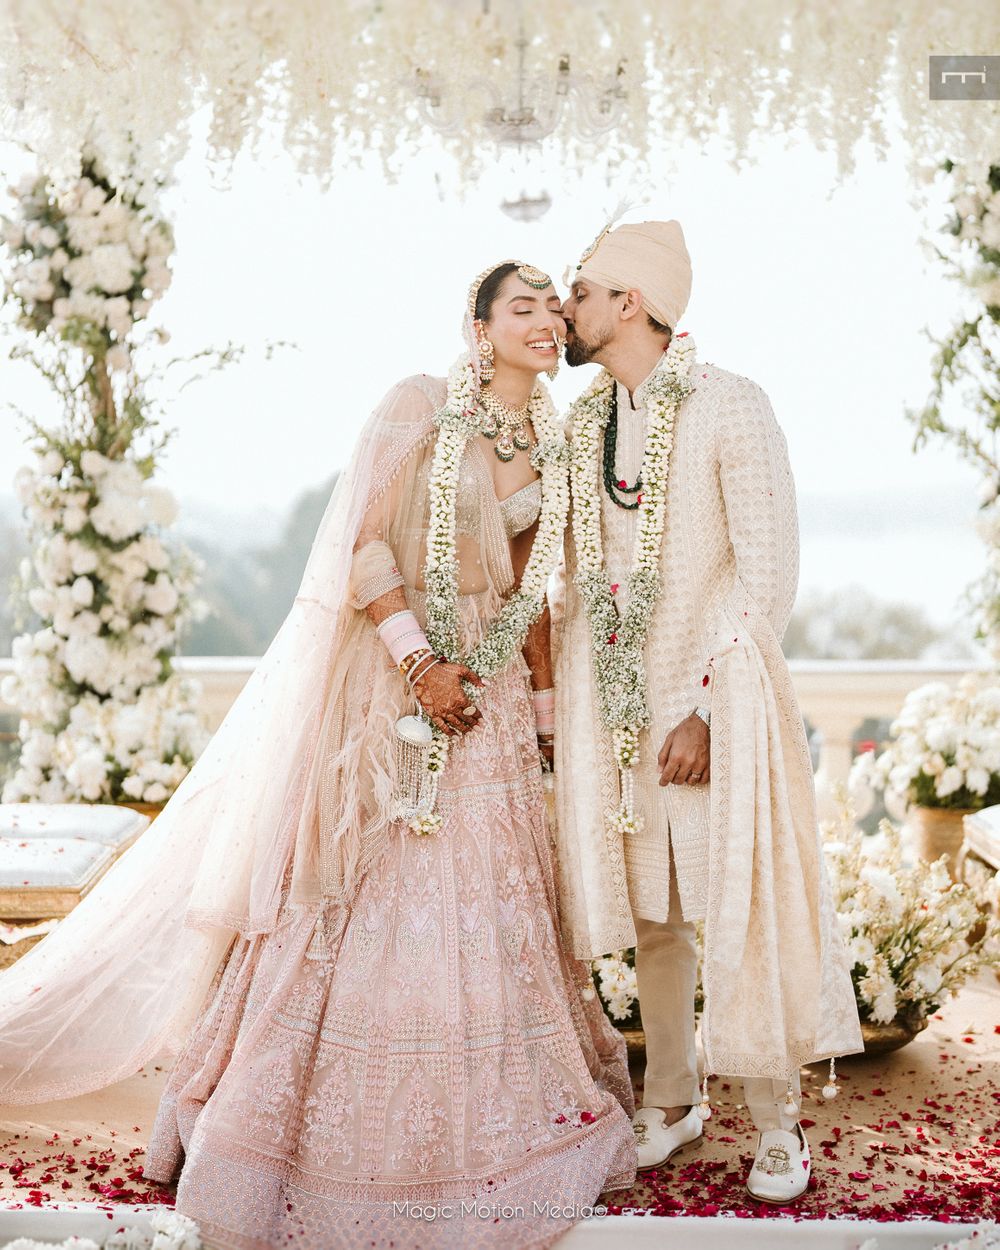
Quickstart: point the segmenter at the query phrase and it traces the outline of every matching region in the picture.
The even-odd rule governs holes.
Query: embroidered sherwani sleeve
[[[779,641],[786,629],[794,601],[798,577],[798,531],[794,487],[785,438],[777,422],[767,395],[755,384],[748,384],[741,418],[720,428],[720,477],[739,580],[764,614],[769,618]]]
[[[753,382],[744,381],[731,408],[720,413],[717,435],[719,481],[724,503],[729,537],[736,563],[736,586],[714,631],[718,642],[718,631],[743,618],[749,606],[740,607],[740,599],[746,595],[769,622],[780,643],[790,618],[797,587],[799,559],[797,515],[794,486],[785,437],[777,422],[766,393]],[[711,654],[705,667],[711,683]]]

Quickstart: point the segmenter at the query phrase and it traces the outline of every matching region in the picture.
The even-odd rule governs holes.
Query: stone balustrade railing
[[[790,667],[802,711],[821,742],[818,781],[826,791],[847,779],[857,728],[868,718],[891,718],[897,714],[907,693],[916,686],[939,679],[953,684],[970,665],[961,663],[928,663],[916,661],[792,661]],[[258,661],[253,657],[187,657],[176,660],[177,669],[198,679],[203,689],[201,709],[206,722],[213,731],[218,726]],[[11,659],[0,659],[0,677],[12,668]],[[11,710],[0,701],[0,712]]]

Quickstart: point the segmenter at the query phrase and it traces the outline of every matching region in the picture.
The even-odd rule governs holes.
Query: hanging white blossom
[[[836,154],[839,172],[851,170],[856,144],[866,137],[883,153],[897,116],[914,162],[936,163],[942,151],[962,152],[972,164],[994,156],[1000,101],[978,101],[965,105],[928,99],[928,53],[983,54],[996,51],[996,12],[994,0],[915,0],[902,6],[842,0],[834,8],[775,0],[750,6],[711,0],[695,5],[676,0],[524,6],[512,0],[412,0],[240,3],[235,0],[185,0],[129,8],[126,21],[116,0],[76,0],[72,5],[6,0],[1,13],[4,53],[0,61],[0,126],[7,137],[29,145],[48,169],[75,173],[85,143],[100,154],[115,181],[173,167],[187,150],[196,114],[210,108],[209,144],[214,157],[226,162],[276,124],[300,168],[327,183],[345,163],[377,155],[387,165],[427,134],[429,118],[468,179],[493,155],[498,131],[526,105],[533,117],[546,116],[560,98],[561,66],[581,87],[555,125],[553,155],[565,169],[593,165],[595,141],[581,131],[581,121],[615,123],[600,139],[600,153],[612,161],[634,155],[661,168],[686,141],[713,142],[734,158],[753,156],[756,138],[800,132]],[[525,99],[519,99],[518,63],[523,39]],[[98,213],[95,196],[85,206]]]

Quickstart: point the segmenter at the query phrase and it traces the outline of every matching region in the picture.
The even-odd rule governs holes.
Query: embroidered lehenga
[[[354,548],[348,591],[353,611],[339,646],[311,767],[299,770],[299,820],[279,826],[281,882],[274,924],[265,932],[238,932],[166,1086],[150,1145],[145,1174],[167,1182],[179,1172],[177,1208],[198,1221],[210,1244],[227,1247],[442,1246],[529,1246],[550,1244],[604,1188],[629,1183],[634,1167],[631,1093],[621,1040],[590,995],[587,966],[569,960],[559,941],[555,881],[527,668],[520,653],[488,683],[479,702],[484,721],[469,735],[453,742],[438,788],[441,833],[422,837],[383,817],[393,781],[393,724],[408,707],[405,686],[359,607],[381,585],[368,554],[390,546],[413,613],[426,620],[421,574],[426,548],[428,473],[435,435],[431,414],[444,402],[444,383],[421,377],[402,384],[386,402],[373,435],[372,484]],[[460,605],[464,646],[476,642],[514,584],[509,540],[537,520],[540,490],[534,483],[500,503],[479,440],[466,447],[456,507]]]
[[[395,722],[414,705],[362,606],[393,584],[423,623],[429,473],[437,432],[431,417],[446,399],[444,382],[420,376],[394,387],[367,424],[325,514],[291,613],[198,762],[149,829],[58,928],[0,977],[0,1103],[24,1104],[77,1095],[125,1078],[156,1058],[175,1057],[149,1146],[146,1175],[178,1182],[177,1209],[198,1220],[210,1246],[265,1248],[542,1246],[556,1239],[605,1188],[629,1183],[635,1171],[631,1093],[622,1041],[588,993],[588,965],[569,960],[560,942],[550,833],[546,820],[527,667],[520,651],[480,691],[481,725],[452,745],[437,793],[441,832],[420,837],[395,818]],[[478,435],[466,446],[455,508],[460,630],[466,648],[482,635],[515,585],[511,535],[529,532],[539,508],[535,484],[500,504]]]

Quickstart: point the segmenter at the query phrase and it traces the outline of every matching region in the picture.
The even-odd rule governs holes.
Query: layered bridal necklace
[[[485,415],[479,430],[485,437],[495,442],[494,452],[498,460],[505,463],[512,461],[517,450],[526,451],[532,446],[527,426],[530,419],[531,399],[519,409],[511,407],[485,385],[479,393],[479,403]]]
[[[640,832],[643,820],[634,812],[634,769],[639,757],[639,734],[651,721],[643,651],[649,623],[660,592],[660,557],[665,519],[666,490],[675,419],[681,403],[694,389],[688,377],[696,354],[694,341],[687,332],[675,336],[646,386],[648,423],[641,469],[635,486],[635,507],[638,517],[631,567],[627,576],[628,603],[621,613],[615,598],[620,586],[611,583],[604,562],[601,522],[601,484],[606,470],[598,447],[610,418],[616,380],[605,369],[571,407],[567,419],[572,433],[571,481],[577,570],[575,578],[590,624],[592,661],[601,718],[611,737],[620,783],[620,806],[606,814],[611,830],[623,834]]]

